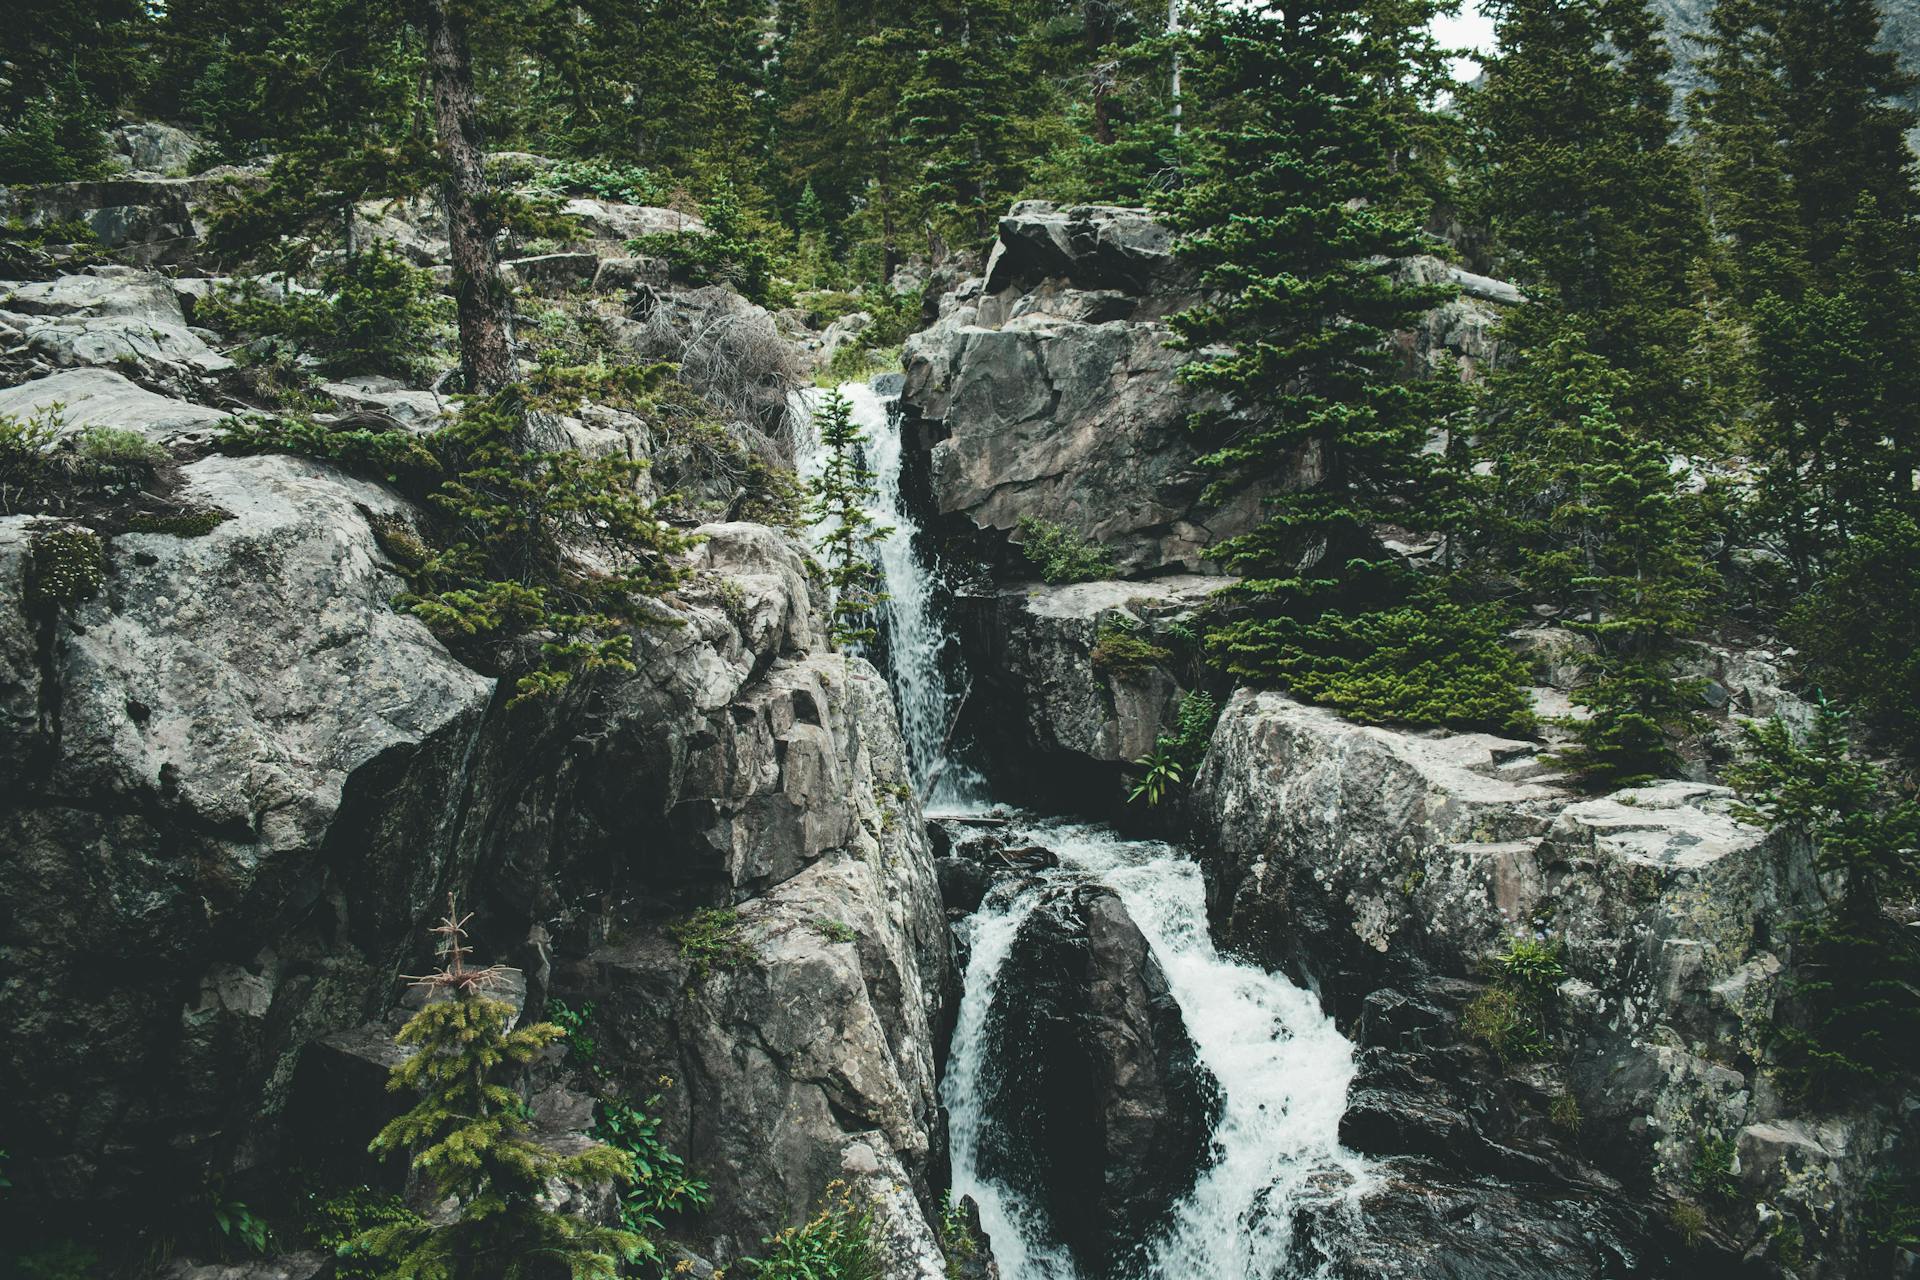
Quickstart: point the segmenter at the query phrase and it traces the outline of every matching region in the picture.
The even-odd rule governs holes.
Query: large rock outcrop
[[[1786,981],[1793,925],[1824,898],[1805,847],[1740,822],[1726,788],[1674,780],[1589,799],[1557,786],[1530,744],[1474,734],[1412,733],[1354,725],[1278,694],[1238,693],[1222,715],[1192,797],[1222,941],[1314,980],[1363,1053],[1342,1136],[1364,1150],[1445,1158],[1452,1168],[1556,1182],[1622,1206],[1644,1223],[1667,1224],[1672,1205],[1700,1200],[1701,1165],[1736,1151],[1745,1202],[1716,1214],[1719,1247],[1771,1256],[1787,1237],[1803,1239],[1812,1274],[1842,1276],[1859,1260],[1860,1237],[1847,1225],[1876,1170],[1912,1157],[1917,1135],[1868,1099],[1838,1115],[1806,1116],[1782,1093],[1772,1070],[1772,1026],[1788,1014]],[[1486,990],[1490,961],[1518,936],[1553,943],[1567,974],[1554,997],[1553,1050],[1541,1061],[1508,1066],[1462,1032],[1467,1007]],[[1637,1247],[1670,1247],[1644,1235]]]
[[[1123,768],[1154,749],[1158,737],[1174,727],[1180,703],[1201,672],[1186,622],[1223,579],[1192,575],[1177,575],[1134,582],[1104,581],[1058,586],[1027,584],[957,598],[954,612],[975,685],[963,714],[962,731],[990,764],[999,794],[1011,800],[1102,811],[1120,803]]]
[[[293,1164],[332,1168],[357,1183],[384,1106],[399,974],[426,963],[425,925],[457,891],[487,956],[522,970],[531,1010],[554,998],[595,1005],[603,1060],[589,1081],[545,1067],[571,1142],[592,1119],[587,1083],[639,1101],[659,1090],[661,1134],[716,1191],[710,1210],[677,1226],[704,1254],[731,1259],[806,1216],[836,1178],[873,1197],[892,1275],[935,1278],[944,1272],[925,1213],[939,1150],[933,1030],[949,977],[946,924],[886,685],[863,660],[827,653],[806,559],[788,534],[746,521],[701,526],[686,580],[636,638],[636,670],[580,683],[555,702],[509,709],[495,678],[466,665],[390,602],[407,582],[382,548],[422,516],[388,490],[303,458],[208,454],[229,415],[206,403],[208,335],[183,323],[181,283],[132,269],[104,269],[11,288],[7,322],[38,367],[72,363],[0,393],[0,410],[21,416],[64,405],[63,436],[94,426],[135,431],[169,452],[164,501],[229,517],[206,531],[126,534],[112,513],[0,518],[0,956],[0,1015],[16,1033],[0,1056],[0,1114],[13,1202],[50,1221],[116,1206],[152,1209],[219,1176],[255,1187]],[[666,425],[584,402],[556,421],[556,446],[611,450],[731,496],[738,473],[703,474]],[[104,582],[94,597],[58,605],[28,591],[29,565],[47,534],[91,521],[104,533]],[[343,405],[425,430],[441,413],[430,392],[349,377],[336,384]],[[735,962],[703,974],[678,929],[697,910],[737,911]],[[135,341],[135,380],[93,364]],[[705,313],[740,311],[707,297]]]
[[[1021,923],[989,1016],[991,1090],[985,1104],[991,1122],[982,1135],[977,1160],[981,1173],[1016,1189],[1088,1276],[1125,1275],[1128,1258],[1147,1242],[1203,1165],[1217,1102],[1156,960],[1114,890],[1101,885],[1065,884],[1049,889]]]
[[[1190,271],[1174,256],[1171,232],[1143,209],[1024,202],[1003,217],[984,274],[940,297],[936,322],[906,343],[903,409],[928,451],[932,501],[939,512],[976,531],[987,552],[1004,556],[1006,539],[1026,516],[1060,525],[1107,547],[1122,575],[1161,570],[1213,573],[1203,548],[1259,522],[1266,491],[1254,486],[1214,502],[1204,492],[1217,474],[1198,464],[1206,443],[1187,426],[1192,413],[1215,406],[1177,381],[1184,354],[1170,349],[1167,317],[1199,301]],[[1463,291],[1402,340],[1409,372],[1421,371],[1444,352],[1460,356],[1469,370],[1494,356],[1492,329],[1502,305],[1519,300],[1511,286],[1419,258],[1406,266],[1419,279],[1451,281]]]

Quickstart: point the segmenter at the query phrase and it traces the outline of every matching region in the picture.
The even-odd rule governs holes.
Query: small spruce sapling
[[[453,1202],[453,1213],[437,1223],[409,1217],[372,1227],[351,1243],[354,1253],[379,1259],[393,1276],[435,1280],[520,1280],[563,1267],[574,1280],[614,1280],[623,1262],[640,1256],[645,1242],[633,1232],[596,1224],[549,1207],[547,1189],[555,1182],[576,1189],[631,1182],[631,1156],[605,1145],[564,1156],[535,1141],[522,1096],[500,1077],[531,1062],[566,1032],[550,1022],[513,1028],[513,1006],[487,995],[506,970],[468,967],[465,924],[450,895],[448,915],[438,928],[445,968],[411,980],[431,997],[396,1038],[414,1054],[393,1070],[388,1088],[417,1094],[416,1104],[381,1130],[369,1147],[379,1155],[411,1151],[411,1164],[437,1203]]]
[[[817,415],[819,439],[827,451],[825,467],[811,486],[810,523],[824,527],[819,541],[832,594],[830,634],[835,645],[843,648],[875,640],[878,633],[874,621],[875,610],[887,599],[869,550],[893,531],[874,520],[867,510],[876,497],[875,473],[867,467],[860,451],[866,437],[853,419],[851,403],[836,390],[825,395]]]

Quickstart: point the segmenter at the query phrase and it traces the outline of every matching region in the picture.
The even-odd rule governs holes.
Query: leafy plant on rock
[[[873,1207],[857,1200],[850,1186],[838,1181],[830,1184],[817,1212],[802,1225],[785,1229],[765,1241],[768,1251],[764,1258],[744,1260],[743,1265],[756,1280],[883,1280],[882,1259],[874,1238]]]
[[[1054,586],[1110,578],[1116,571],[1110,555],[1104,548],[1061,525],[1032,516],[1024,516],[1017,525],[1022,553],[1035,568],[1044,582]]]

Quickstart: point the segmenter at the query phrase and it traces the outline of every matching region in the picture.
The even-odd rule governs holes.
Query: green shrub
[[[824,938],[835,943],[851,943],[857,939],[858,933],[850,926],[838,920],[824,920],[818,923],[818,930]]]
[[[693,283],[726,283],[754,302],[766,305],[776,260],[768,245],[770,228],[756,226],[730,184],[722,183],[702,203],[702,216],[707,232],[684,231],[644,235],[627,242],[633,252],[666,260],[675,277]]]
[[[754,959],[756,953],[741,935],[741,924],[737,911],[731,908],[705,908],[670,926],[668,932],[678,943],[681,956],[690,961],[694,978],[705,978],[716,968],[727,970],[736,968]]]
[[[1887,1173],[1875,1177],[1867,1184],[1860,1215],[1861,1228],[1865,1239],[1874,1246],[1895,1249],[1920,1250],[1920,1175]]]
[[[1089,657],[1094,669],[1120,675],[1137,674],[1172,661],[1173,655],[1170,650],[1142,636],[1138,622],[1125,614],[1111,614],[1101,622]]]
[[[636,1108],[622,1099],[601,1099],[596,1105],[592,1137],[628,1156],[634,1176],[620,1196],[620,1217],[623,1228],[641,1238],[641,1255],[658,1261],[658,1239],[663,1232],[665,1216],[696,1211],[712,1203],[706,1182],[689,1174],[681,1157],[670,1150],[658,1135],[659,1094],[648,1097],[643,1108]]]
[[[1143,776],[1128,795],[1129,803],[1143,799],[1151,806],[1157,806],[1185,781],[1185,768],[1165,744],[1166,740],[1162,739],[1160,745],[1146,755],[1135,760],[1135,765],[1143,770]]]
[[[1184,695],[1177,711],[1175,733],[1159,735],[1154,750],[1133,762],[1145,772],[1128,796],[1129,803],[1143,799],[1155,806],[1184,783],[1190,781],[1206,751],[1218,716],[1217,702],[1210,694],[1196,689]]]
[[[1488,964],[1494,978],[1486,990],[1463,1010],[1462,1029],[1467,1036],[1485,1043],[1505,1064],[1546,1058],[1553,1051],[1552,1026],[1558,1015],[1559,985],[1567,976],[1557,943],[1516,938]]]
[[[77,76],[69,76],[49,88],[43,95],[30,100],[9,120],[0,121],[0,185],[76,181],[96,177],[105,171],[108,149],[104,133],[108,123],[107,115],[84,89]]]
[[[1017,526],[1023,553],[1047,584],[1056,585],[1096,580],[1112,576],[1116,569],[1109,554],[1105,549],[1058,524],[1029,516],[1021,518]]]
[[[567,159],[535,175],[525,184],[531,191],[563,196],[586,196],[619,203],[642,205],[664,205],[675,196],[677,189],[672,179],[645,167],[592,158]]]
[[[54,605],[71,605],[95,596],[104,584],[106,576],[104,546],[98,535],[84,528],[64,527],[37,536],[33,539],[28,566],[26,595],[29,600]]]
[[[94,484],[114,485],[138,483],[150,477],[156,468],[171,459],[167,450],[136,432],[113,428],[91,427],[80,434],[76,441],[80,474]]]
[[[56,404],[26,418],[0,414],[0,514],[12,514],[20,510],[34,497],[42,494],[54,476],[53,463],[49,455],[64,422],[59,408]]]
[[[1736,1145],[1733,1139],[1717,1137],[1701,1137],[1686,1180],[1690,1188],[1708,1202],[1723,1206],[1731,1204],[1737,1197],[1740,1186],[1734,1168]]]
[[[882,1259],[874,1238],[873,1208],[856,1202],[850,1189],[842,1182],[831,1183],[819,1210],[805,1224],[787,1229],[764,1241],[769,1250],[765,1258],[744,1260],[748,1273],[760,1280],[883,1280]]]
[[[1524,666],[1503,642],[1505,618],[1499,609],[1461,605],[1436,597],[1397,607],[1362,613],[1325,612],[1313,621],[1288,618],[1244,620],[1213,629],[1207,644],[1216,661],[1233,673],[1278,683],[1297,697],[1326,705],[1359,722],[1444,725],[1501,732],[1525,732],[1535,723],[1524,687]]]
[[[366,249],[328,267],[321,275],[321,293],[291,292],[280,298],[270,297],[255,280],[217,292],[197,304],[194,318],[203,325],[254,338],[283,340],[318,358],[325,370],[338,373],[384,373],[407,379],[420,377],[435,366],[435,353],[443,348],[452,313],[451,301],[441,295],[431,273],[414,267],[383,242],[377,241]],[[271,358],[271,347],[255,358]]]

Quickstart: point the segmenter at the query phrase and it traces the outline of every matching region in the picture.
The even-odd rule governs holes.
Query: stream
[[[1317,998],[1285,978],[1217,953],[1209,933],[1201,869],[1182,849],[1168,843],[1125,839],[1105,826],[998,810],[1011,840],[1052,850],[1059,867],[999,883],[962,926],[967,959],[962,998],[941,1087],[949,1117],[953,1196],[974,1198],[1004,1280],[1263,1280],[1316,1274],[1317,1258],[1292,1256],[1295,1210],[1309,1203],[1354,1202],[1370,1183],[1366,1162],[1339,1146],[1338,1128],[1355,1068],[1353,1048],[1321,1010]],[[1022,1083],[1007,1078],[989,1047],[996,1001],[1015,997],[1008,962],[1021,926],[1050,889],[1089,880],[1112,889],[1145,938],[1184,1020],[1197,1060],[1214,1082],[1220,1105],[1202,1165],[1149,1241],[1109,1277],[1084,1277],[1033,1206],[978,1167],[994,1093]],[[866,461],[877,476],[871,516],[891,530],[876,548],[887,592],[875,656],[895,691],[909,758],[931,817],[996,809],[982,774],[948,757],[948,727],[964,694],[948,644],[939,573],[922,560],[917,519],[901,492],[902,443],[894,401],[865,383],[840,387],[866,437]],[[804,479],[818,475],[823,460],[807,412],[826,393],[812,390],[796,397],[796,465]]]

